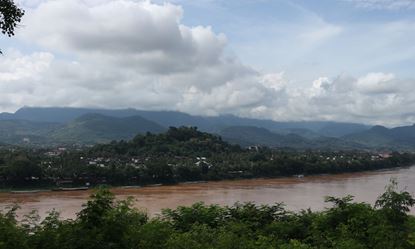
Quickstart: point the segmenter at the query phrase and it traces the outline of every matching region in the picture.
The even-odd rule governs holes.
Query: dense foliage
[[[193,127],[186,127],[176,128],[172,127],[166,133],[139,135],[130,141],[115,141],[109,144],[97,145],[91,148],[74,149],[66,148],[60,148],[53,150],[26,149],[18,148],[0,150],[0,184],[5,188],[50,186],[66,184],[70,186],[82,186],[88,183],[92,185],[106,184],[117,185],[171,183],[187,181],[213,180],[243,178],[270,177],[363,171],[412,165],[415,161],[415,155],[407,153],[389,153],[385,155],[371,152],[357,151],[305,151],[273,150],[268,148],[255,146],[245,149],[235,145],[230,145],[217,136],[199,131]]]
[[[29,214],[20,223],[16,221],[15,208],[0,215],[0,249],[36,249],[77,249],[81,248],[100,249],[124,248],[167,249],[248,249],[252,248],[265,249],[277,248],[284,249],[311,249],[315,248],[358,249],[368,248],[379,249],[406,249],[415,248],[415,217],[406,214],[415,201],[408,192],[396,191],[396,184],[392,183],[378,200],[375,207],[365,203],[353,203],[351,195],[343,198],[328,197],[327,201],[332,203],[333,207],[320,212],[306,210],[296,213],[285,210],[283,204],[267,205],[256,205],[252,203],[237,203],[233,206],[227,207],[197,203],[189,207],[179,207],[175,210],[165,209],[160,216],[151,219],[145,214],[133,208],[131,199],[117,202],[108,190],[102,189],[95,193],[74,220],[60,220],[58,213],[52,212],[40,224],[36,213]]]
[[[0,0],[0,31],[4,34],[9,36],[13,36],[15,28],[19,22],[20,22],[23,15],[24,15],[24,11],[16,6],[16,4],[11,0]],[[0,54],[2,53],[0,49]]]

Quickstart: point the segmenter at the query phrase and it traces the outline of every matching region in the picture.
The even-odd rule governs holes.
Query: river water
[[[156,215],[164,208],[174,208],[181,205],[190,205],[195,202],[201,201],[210,204],[231,205],[237,202],[253,201],[259,204],[270,204],[278,202],[284,202],[288,210],[297,211],[304,209],[321,210],[329,205],[323,201],[325,196],[333,196],[340,197],[350,194],[355,196],[355,200],[373,204],[379,195],[384,192],[385,187],[389,182],[391,178],[396,178],[399,183],[400,190],[404,188],[414,195],[415,191],[415,165],[413,167],[371,172],[345,174],[308,176],[301,178],[293,177],[270,179],[263,179],[241,180],[210,182],[204,183],[181,184],[170,186],[165,186],[134,188],[114,188],[110,190],[120,199],[130,196],[134,198],[134,205],[138,208],[146,211],[151,215]],[[37,210],[42,218],[49,211],[54,209],[60,212],[62,218],[75,218],[90,194],[91,190],[86,191],[55,192],[21,193],[0,193],[0,210],[14,203],[19,204],[21,208],[18,212],[19,215],[26,214],[33,210]],[[410,212],[415,215],[415,208]]]

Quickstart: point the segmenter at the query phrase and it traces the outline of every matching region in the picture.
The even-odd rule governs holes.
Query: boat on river
[[[50,190],[13,190],[15,191],[10,191],[10,193],[19,194],[35,193],[46,192]]]
[[[90,188],[88,187],[72,187],[74,188],[66,187],[62,187],[58,188],[53,188],[52,191],[80,191],[87,190]]]

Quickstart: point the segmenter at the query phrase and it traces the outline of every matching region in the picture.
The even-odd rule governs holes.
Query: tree
[[[412,196],[408,191],[403,191],[397,192],[398,184],[396,179],[391,179],[389,184],[386,188],[386,192],[379,197],[376,202],[376,206],[389,211],[396,216],[405,216],[415,204],[415,200]]]
[[[8,180],[16,184],[24,184],[30,182],[31,180],[40,178],[42,174],[42,171],[38,164],[33,160],[32,160],[25,158],[23,159],[18,159],[12,160],[9,164],[6,169],[6,176]]]
[[[11,0],[0,0],[0,29],[2,33],[10,37],[14,35],[14,31],[21,19],[24,14],[24,10],[21,9],[17,7],[15,3]],[[0,49],[0,54],[2,54],[2,52]]]

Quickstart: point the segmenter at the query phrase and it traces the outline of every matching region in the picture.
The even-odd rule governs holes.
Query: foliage
[[[24,15],[24,11],[16,6],[16,4],[11,0],[0,0],[0,29],[2,33],[9,36],[13,36],[14,35],[14,31],[17,25],[21,20],[22,16]],[[0,49],[0,54],[2,53]]]
[[[410,193],[406,191],[396,192],[397,187],[397,183],[396,179],[391,179],[391,183],[386,187],[386,192],[381,195],[376,202],[376,206],[389,210],[397,215],[405,215],[405,213],[409,212],[411,207],[415,206],[415,200]]]
[[[139,185],[193,181],[264,177],[273,177],[312,174],[350,172],[408,166],[415,162],[415,154],[403,153],[391,153],[384,157],[377,154],[363,151],[303,151],[275,150],[264,147],[257,147],[246,149],[226,143],[219,137],[211,134],[198,131],[195,127],[171,127],[166,133],[138,135],[131,141],[113,141],[112,143],[83,148],[31,149],[20,148],[0,149],[0,184],[4,188],[43,187],[60,186],[61,182],[68,182],[72,186],[109,184],[114,185]]]
[[[179,207],[174,210],[165,209],[160,216],[150,219],[143,213],[138,211],[132,207],[132,200],[116,200],[113,194],[106,189],[98,189],[84,207],[75,220],[60,220],[57,212],[53,211],[40,223],[35,221],[39,218],[33,213],[28,215],[24,222],[16,222],[15,207],[0,215],[0,248],[54,249],[103,248],[131,249],[135,248],[158,249],[166,248],[171,249],[205,248],[216,249],[234,248],[239,249],[315,249],[319,248],[354,249],[372,248],[377,249],[409,249],[415,246],[415,217],[407,215],[408,208],[413,205],[411,196],[404,191],[397,192],[393,181],[384,194],[380,196],[375,207],[365,203],[354,203],[350,195],[342,198],[330,197],[326,200],[334,205],[324,211],[314,212],[307,210],[296,213],[286,211],[282,204],[268,205],[257,205],[253,203],[237,203],[233,206],[206,205],[202,203],[197,203],[189,207]],[[390,216],[391,211],[399,216]]]

